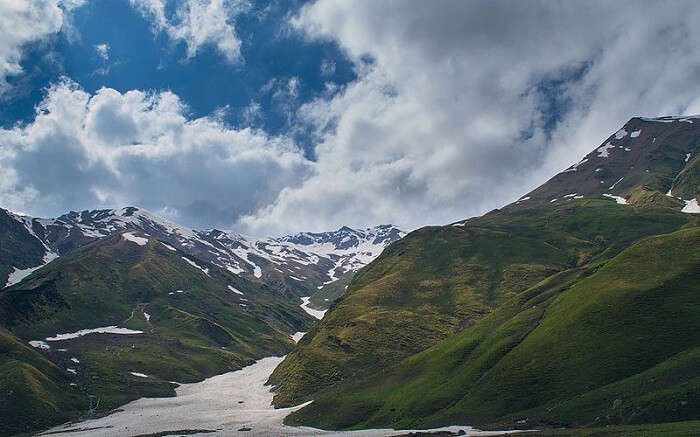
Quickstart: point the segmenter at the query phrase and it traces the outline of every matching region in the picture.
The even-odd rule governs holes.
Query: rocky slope
[[[389,247],[353,279],[348,290],[276,370],[269,381],[276,384],[276,405],[288,405],[311,399],[316,401],[289,418],[290,422],[324,427],[403,426],[456,423],[515,425],[525,418],[536,424],[580,426],[592,424],[607,404],[578,411],[574,399],[618,383],[620,400],[636,397],[622,415],[606,414],[597,423],[649,422],[663,420],[662,410],[647,407],[657,399],[625,380],[647,371],[670,379],[658,385],[658,394],[690,403],[673,378],[699,363],[692,350],[700,341],[693,328],[697,317],[694,300],[700,291],[697,233],[700,219],[697,213],[700,119],[634,119],[580,162],[511,205],[484,215],[445,226],[419,229]],[[644,346],[648,334],[662,338],[683,337],[682,341]],[[694,419],[693,410],[675,408],[667,420]],[[514,358],[527,339],[537,339],[524,355]],[[548,415],[552,406],[568,402],[573,407]],[[657,301],[674,295],[667,312]],[[674,364],[666,361],[679,352],[689,354]],[[655,266],[644,274],[645,258]],[[605,313],[610,324],[599,323]],[[621,336],[608,335],[616,328]]]
[[[660,118],[634,118],[582,159],[517,201],[514,205],[559,203],[586,197],[606,197],[640,206],[656,205],[679,209],[686,208],[690,210],[697,206],[700,182],[700,117],[664,117]]]

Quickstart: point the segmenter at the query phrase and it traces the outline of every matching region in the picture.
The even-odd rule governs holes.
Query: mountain
[[[180,226],[134,206],[120,209],[72,212],[53,219],[31,218],[0,209],[0,282],[6,286],[0,290],[0,366],[9,371],[0,380],[0,416],[16,418],[0,423],[0,433],[30,432],[58,422],[101,413],[142,396],[170,396],[175,385],[169,381],[191,382],[239,368],[265,356],[287,354],[295,345],[289,335],[309,329],[314,320],[299,305],[301,296],[320,295],[309,306],[320,310],[328,307],[356,271],[376,257],[389,244],[405,234],[390,224],[358,231],[344,226],[335,232],[295,234],[278,238],[257,239],[218,229],[199,231]]]
[[[297,303],[286,298],[273,288],[244,278],[203,260],[195,258],[143,232],[127,230],[99,239],[54,260],[19,283],[0,290],[0,323],[6,338],[4,348],[22,353],[8,359],[4,352],[2,365],[12,367],[13,373],[22,372],[17,378],[0,378],[0,412],[3,418],[25,417],[37,413],[32,420],[2,420],[2,434],[31,430],[86,413],[102,413],[141,396],[173,396],[175,383],[191,382],[243,367],[262,357],[288,353],[294,346],[291,334],[307,330],[314,321]],[[26,351],[29,344],[35,351]]]
[[[697,329],[700,289],[700,217],[697,213],[700,129],[698,118],[632,119],[587,157],[512,204],[481,216],[444,226],[422,228],[397,241],[352,279],[346,292],[271,375],[277,407],[315,400],[287,418],[288,423],[336,429],[391,426],[400,428],[465,423],[482,426],[571,427],[628,423],[646,423],[698,419],[698,381],[700,336]]]
[[[41,219],[17,215],[0,208],[0,228],[4,231],[0,241],[0,282],[10,285],[17,282],[37,268],[57,257],[98,239],[126,229],[134,229],[148,234],[195,257],[237,274],[275,286],[292,296],[308,296],[339,278],[347,278],[381,253],[388,244],[406,234],[390,224],[359,230],[343,227],[336,231],[323,233],[302,233],[276,238],[256,239],[228,231],[212,230],[197,231],[178,225],[140,208],[127,207],[116,210],[94,210],[69,213],[54,219]]]
[[[517,201],[514,205],[560,203],[576,198],[604,196],[638,206],[651,206],[655,205],[673,208],[697,208],[698,188],[700,184],[700,144],[697,125],[700,121],[700,117],[678,117],[638,118],[632,119],[585,157]]]

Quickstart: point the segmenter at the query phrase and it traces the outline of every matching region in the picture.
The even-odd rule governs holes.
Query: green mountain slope
[[[429,426],[448,423],[492,424],[519,423],[529,427],[545,425],[572,426],[678,421],[700,418],[700,317],[700,228],[696,227],[648,238],[633,245],[602,265],[596,264],[560,273],[517,295],[474,326],[368,379],[346,385],[317,397],[314,403],[291,416],[289,421],[332,427],[392,426],[397,427]]]
[[[0,435],[10,435],[40,429],[58,421],[68,420],[71,416],[71,412],[88,407],[88,398],[70,387],[71,377],[69,373],[52,363],[39,352],[4,329],[0,328],[0,418]]]
[[[375,426],[416,427],[445,423],[494,424],[534,423],[578,426],[605,423],[644,422],[696,418],[671,408],[652,407],[641,398],[679,394],[673,384],[661,384],[656,392],[640,390],[628,406],[622,399],[633,390],[623,382],[646,371],[657,377],[681,374],[693,366],[695,304],[684,306],[697,290],[697,234],[700,221],[693,208],[698,192],[700,126],[683,119],[633,119],[585,158],[509,206],[447,226],[420,229],[388,247],[382,255],[355,276],[347,291],[269,378],[276,387],[275,405],[285,406],[312,399],[316,401],[288,418],[290,422],[332,428]],[[646,337],[634,337],[639,329],[664,341],[649,340],[648,349],[632,347],[625,340],[646,341]],[[626,272],[621,267],[625,259],[639,256]],[[614,325],[616,311],[632,316]],[[629,289],[648,291],[638,302]],[[671,319],[658,325],[662,332],[652,330],[658,317]],[[614,402],[616,412],[624,405],[624,415],[607,412]],[[604,332],[593,329],[611,320]],[[658,294],[672,296],[676,300],[659,300]],[[619,396],[606,404],[602,397]],[[644,256],[655,266],[647,269]],[[619,347],[620,358],[610,358]],[[574,405],[575,396],[587,396]],[[598,352],[604,361],[596,366]]]
[[[13,383],[26,394],[29,403],[42,403],[47,397],[60,414],[48,415],[44,423],[53,422],[84,413],[85,402],[92,398],[94,415],[139,397],[172,395],[175,385],[168,381],[192,382],[241,367],[265,356],[286,354],[295,345],[288,335],[297,331],[305,331],[313,321],[296,303],[290,302],[265,286],[250,282],[227,271],[191,258],[144,234],[131,232],[102,239],[61,257],[37,271],[20,283],[0,291],[0,324],[24,342],[43,341],[47,348],[39,354],[36,349],[31,357],[18,357],[12,371],[22,373]],[[127,334],[99,333],[56,339],[57,335],[110,326],[127,329]],[[38,354],[49,367],[42,369],[34,364]],[[17,418],[5,427],[25,423],[17,411]],[[62,392],[68,393],[68,400],[78,397],[84,404],[68,402]],[[20,406],[11,403],[6,406],[12,411]],[[37,390],[37,380],[44,389]]]
[[[521,291],[558,272],[609,259],[639,238],[673,231],[698,221],[695,216],[666,209],[641,209],[601,199],[576,199],[544,208],[535,206],[503,209],[453,226],[425,228],[412,233],[388,247],[380,257],[356,275],[347,292],[275,371],[270,380],[277,388],[275,399],[276,405],[289,405],[313,398],[314,394],[345,380],[372,374],[453,334],[469,327]]]

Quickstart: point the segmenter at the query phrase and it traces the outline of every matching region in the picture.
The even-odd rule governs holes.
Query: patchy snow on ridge
[[[148,242],[148,238],[141,237],[137,236],[130,232],[129,232],[122,234],[122,238],[126,240],[130,241],[140,246],[145,246]]]
[[[629,133],[623,128],[618,131],[617,131],[614,138],[618,140],[623,138]]]
[[[119,209],[87,210],[78,212],[72,211],[54,219],[40,219],[8,213],[45,247],[48,253],[54,253],[68,237],[82,245],[123,231],[122,238],[135,244],[144,245],[151,239],[156,239],[170,251],[182,251],[189,261],[197,260],[194,264],[210,263],[237,275],[243,275],[259,279],[269,274],[278,274],[303,279],[303,285],[310,289],[337,279],[350,272],[355,272],[366,265],[379,255],[388,244],[403,237],[406,233],[391,225],[381,225],[364,229],[354,229],[344,226],[335,231],[315,233],[305,232],[273,238],[257,238],[244,236],[235,232],[212,229],[200,231],[181,226],[159,217],[142,208],[132,206]],[[31,272],[23,266],[12,270],[9,285],[16,283]]]
[[[609,150],[615,148],[615,146],[608,142],[603,146],[602,146],[595,150],[598,152],[598,157],[608,158],[609,156]]]
[[[182,256],[181,258],[194,267],[200,270],[206,274],[208,277],[209,275],[209,270],[208,268],[204,268],[200,266],[194,261],[189,259],[189,258]]]

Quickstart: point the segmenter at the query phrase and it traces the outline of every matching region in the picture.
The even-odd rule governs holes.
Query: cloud
[[[173,5],[166,0],[130,0],[131,4],[145,17],[152,21],[155,32],[165,32],[173,41],[183,41],[186,45],[188,58],[194,57],[202,46],[213,45],[229,63],[238,63],[241,59],[241,41],[237,35],[234,23],[235,16],[249,8],[246,2],[234,0],[193,0],[185,2],[178,2],[173,14],[169,13],[169,9]]]
[[[108,61],[109,59],[109,45],[105,43],[100,44],[94,45],[94,47],[96,51],[98,56],[104,61]]]
[[[297,122],[311,126],[317,139],[315,173],[297,187],[284,188],[275,202],[241,219],[240,226],[260,231],[328,229],[342,224],[357,225],[391,222],[410,228],[428,224],[442,224],[485,212],[513,200],[576,161],[632,116],[686,113],[700,108],[700,6],[695,2],[577,2],[447,1],[436,4],[422,1],[347,2],[323,0],[304,6],[290,21],[290,26],[310,39],[335,41],[353,62],[359,78],[331,98],[323,97],[302,106],[296,114]]]
[[[32,1],[12,0],[0,0],[0,29],[5,29],[0,36],[0,95],[8,90],[7,76],[22,74],[21,60],[23,55],[22,49],[27,44],[42,40],[60,31],[66,21],[65,12],[80,6],[85,2],[81,0],[36,0]]]
[[[272,137],[253,129],[232,129],[215,117],[188,119],[186,105],[172,92],[150,93],[134,90],[123,93],[105,87],[90,95],[68,79],[50,87],[45,99],[37,108],[35,120],[26,125],[0,131],[0,167],[4,170],[0,185],[0,204],[11,209],[30,212],[36,215],[52,216],[70,209],[118,206],[136,204],[167,215],[189,225],[229,227],[239,216],[251,213],[273,201],[284,188],[296,186],[313,172],[312,165],[292,142],[282,137]]]

